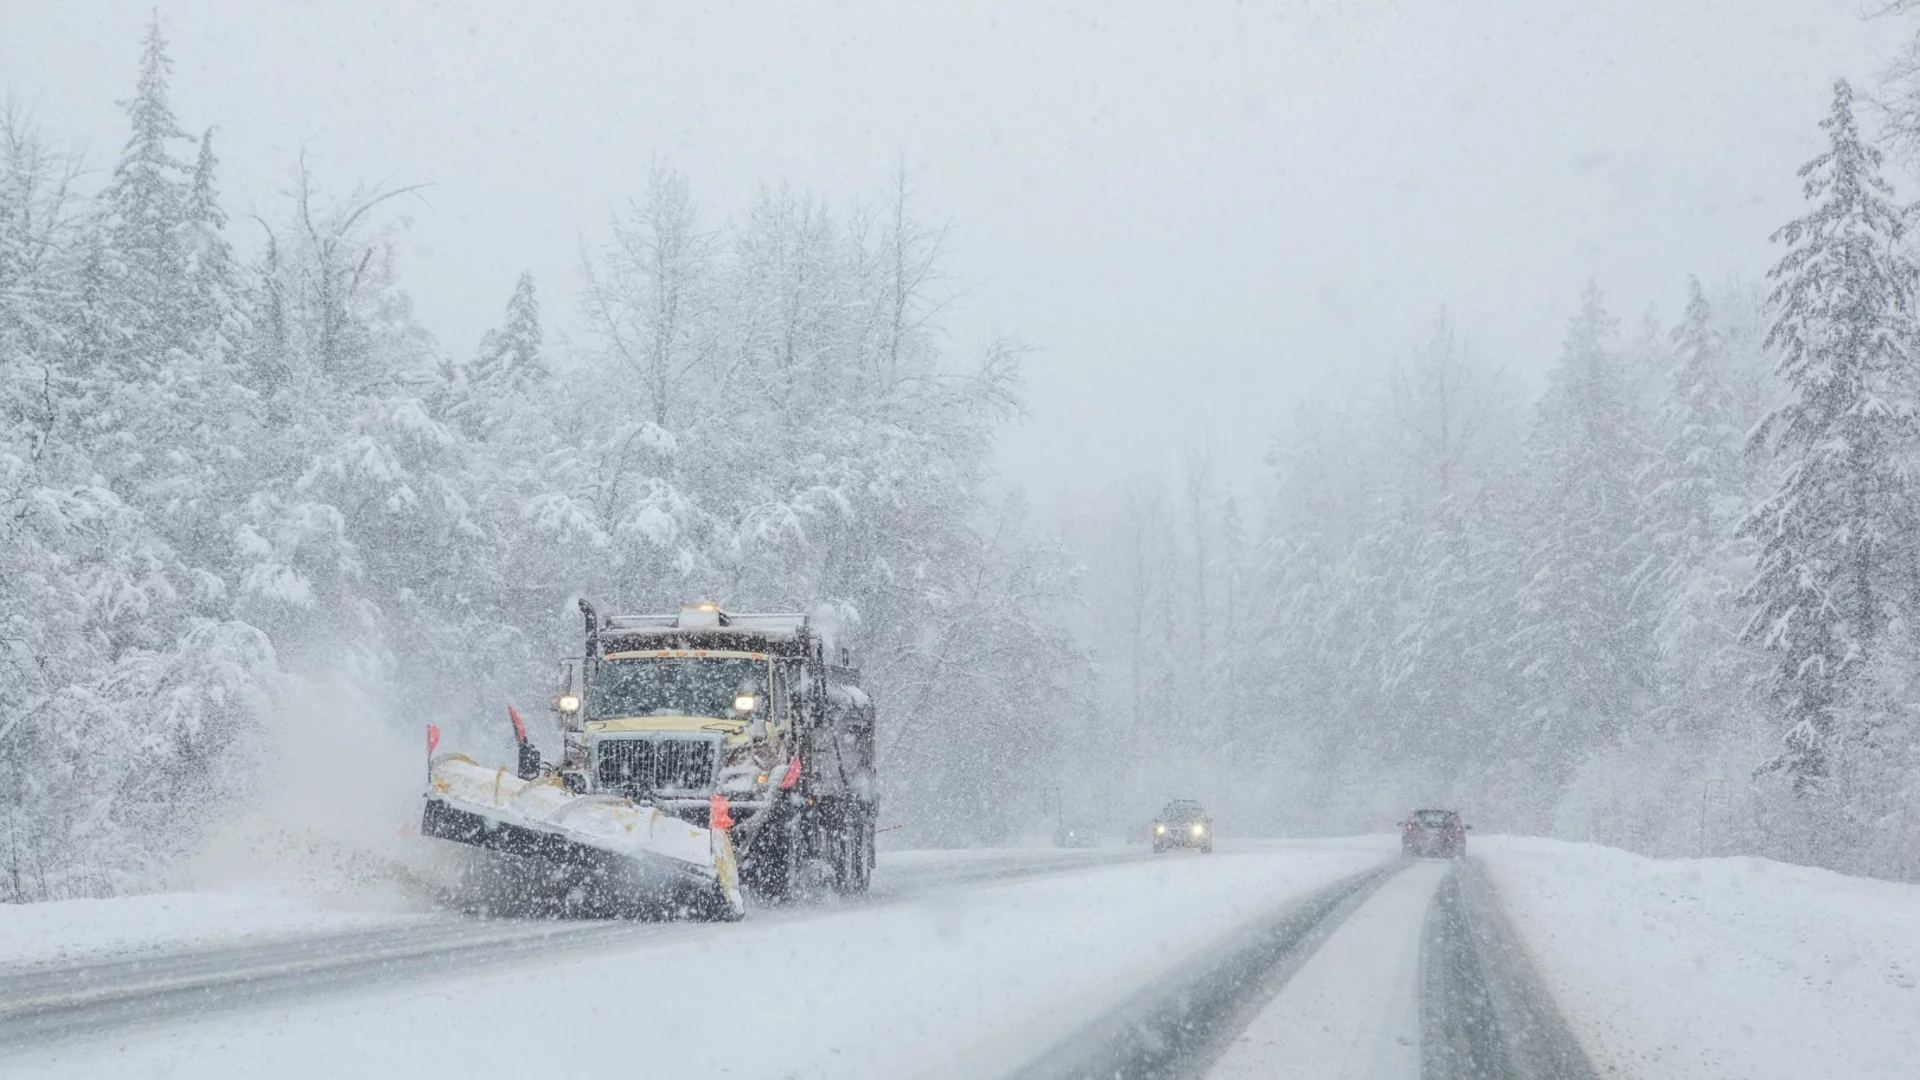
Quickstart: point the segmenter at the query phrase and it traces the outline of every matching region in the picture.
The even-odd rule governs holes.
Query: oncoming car
[[[1454,858],[1464,855],[1466,839],[1465,832],[1472,827],[1463,823],[1457,811],[1437,809],[1416,810],[1401,824],[1403,855],[1411,857],[1435,857]]]
[[[1100,846],[1100,835],[1096,828],[1084,822],[1068,822],[1059,823],[1054,834],[1054,843],[1056,847],[1071,848],[1084,848]]]
[[[1157,853],[1176,847],[1194,848],[1211,853],[1213,838],[1211,820],[1200,804],[1192,800],[1174,800],[1167,805],[1156,819],[1153,828],[1153,850]]]

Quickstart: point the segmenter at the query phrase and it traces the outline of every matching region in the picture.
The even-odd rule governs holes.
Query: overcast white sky
[[[948,322],[960,349],[1004,332],[1039,346],[1029,371],[1031,419],[1003,439],[1002,472],[1043,490],[1177,461],[1186,446],[1209,445],[1230,476],[1252,478],[1274,420],[1295,400],[1411,347],[1443,304],[1489,357],[1535,372],[1551,361],[1584,281],[1596,277],[1628,320],[1651,301],[1673,314],[1685,274],[1762,273],[1773,256],[1765,237],[1799,209],[1796,167],[1812,154],[1835,75],[1865,85],[1908,26],[1859,18],[1864,0],[1273,0],[1267,3],[907,3],[159,2],[175,60],[174,106],[188,128],[217,124],[229,203],[269,211],[302,145],[337,187],[363,179],[434,185],[411,209],[403,273],[425,322],[463,357],[499,315],[519,269],[533,269],[555,322],[569,315],[579,237],[597,238],[609,207],[638,192],[654,158],[688,172],[701,202],[718,215],[741,205],[757,183],[785,180],[833,198],[879,195],[897,158],[917,173],[923,218],[953,224],[951,273],[972,290]],[[0,0],[0,84],[50,135],[78,141],[101,168],[118,152],[148,0]]]

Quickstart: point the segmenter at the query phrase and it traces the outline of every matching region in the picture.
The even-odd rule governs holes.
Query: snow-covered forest
[[[185,849],[258,770],[293,767],[268,756],[276,725],[340,723],[339,711],[305,704],[343,682],[414,745],[430,721],[479,751],[506,747],[505,702],[545,705],[557,657],[580,650],[577,595],[616,610],[667,610],[709,596],[750,611],[826,604],[890,712],[882,752],[928,796],[915,821],[929,839],[1007,828],[1048,749],[1032,711],[1074,667],[1074,648],[1035,612],[1064,602],[1073,583],[1065,554],[1037,540],[1021,502],[987,487],[994,427],[1018,411],[1018,347],[993,343],[972,355],[947,354],[937,333],[939,232],[915,224],[902,180],[888,202],[842,208],[774,186],[731,215],[702,214],[679,176],[658,170],[584,255],[589,281],[571,348],[546,329],[536,281],[500,282],[501,322],[475,349],[445,346],[413,319],[392,250],[410,194],[405,188],[327,190],[299,163],[277,218],[232,221],[219,198],[218,138],[169,107],[167,43],[153,26],[126,113],[131,131],[110,173],[98,177],[13,111],[0,130],[0,652],[0,900],[104,893],[148,875]]]
[[[1219,463],[1196,451],[1176,476],[1142,475],[1059,507],[1066,537],[1088,565],[1084,632],[1105,664],[1101,713],[1130,734],[1105,766],[1140,783],[1213,791],[1236,817],[1309,834],[1383,828],[1416,802],[1459,807],[1497,829],[1590,840],[1661,854],[1752,852],[1879,875],[1920,875],[1912,834],[1920,814],[1920,317],[1912,221],[1852,87],[1838,82],[1821,125],[1824,151],[1801,171],[1806,211],[1774,235],[1780,261],[1761,279],[1729,273],[1673,281],[1673,309],[1623,318],[1596,283],[1571,303],[1562,348],[1542,387],[1531,388],[1442,313],[1427,338],[1347,396],[1292,407],[1268,456],[1269,486],[1242,493],[1219,481]]]
[[[268,768],[278,725],[329,723],[335,686],[414,746],[428,722],[469,748],[506,752],[505,702],[544,705],[555,657],[578,648],[578,596],[621,610],[663,610],[707,596],[744,610],[816,609],[855,650],[882,715],[883,821],[926,843],[993,839],[1032,822],[1049,791],[1118,828],[1174,793],[1206,798],[1224,827],[1250,831],[1377,831],[1417,802],[1461,806],[1481,827],[1595,840],[1654,853],[1753,852],[1884,876],[1920,876],[1913,834],[1920,768],[1920,278],[1908,200],[1886,158],[1920,130],[1920,107],[1874,111],[1844,83],[1806,110],[1826,149],[1803,170],[1804,215],[1780,225],[1773,268],[1676,268],[1670,311],[1615,312],[1601,282],[1569,302],[1564,348],[1539,386],[1444,315],[1386,371],[1343,397],[1279,404],[1265,483],[1238,491],[1201,447],[1167,474],[1032,499],[993,476],[995,431],[1021,415],[1019,342],[953,342],[944,333],[943,231],[917,222],[905,172],[867,201],[826,200],[770,182],[747,206],[706,207],[671,168],[636,178],[632,199],[586,233],[577,304],[562,283],[500,281],[500,325],[477,344],[439,340],[411,314],[397,247],[415,191],[331,185],[297,161],[274,214],[234,216],[220,198],[219,135],[170,107],[166,42],[153,26],[125,108],[129,135],[113,164],[79,160],[17,110],[0,120],[0,902],[103,894],[152,882]],[[1889,102],[1920,101],[1919,53],[1883,87]]]

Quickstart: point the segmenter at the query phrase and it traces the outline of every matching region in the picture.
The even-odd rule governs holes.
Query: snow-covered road
[[[380,1076],[452,1071],[471,1076],[520,1075],[573,1055],[609,1065],[636,1054],[667,1076],[979,1076],[1008,1072],[1189,956],[1266,911],[1333,881],[1388,862],[1392,855],[1368,848],[1263,849],[1149,860],[1101,854],[899,858],[879,880],[873,902],[824,905],[763,915],[735,925],[543,925],[567,938],[472,966],[457,965],[448,951],[349,965],[309,994],[282,997],[264,975],[265,992],[222,1003],[214,1015],[194,1018],[181,1008],[191,994],[164,999],[160,1026],[128,1027],[139,1016],[108,1010],[98,1030],[61,1029],[59,1040],[0,1060],[8,1076],[135,1075]],[[5,1045],[26,1048],[32,1031],[15,1025]]]
[[[1420,940],[1426,911],[1439,884],[1451,868],[1443,862],[1421,862],[1395,875],[1338,927],[1259,1015],[1236,1037],[1210,1075],[1215,1080],[1265,1080],[1283,1063],[1285,1075],[1300,1080],[1404,1080],[1420,1076]]]
[[[0,1050],[85,1038],[99,1033],[345,993],[419,979],[617,948],[636,939],[701,932],[701,924],[462,917],[395,910],[339,910],[281,897],[211,893],[55,903],[0,909]],[[882,903],[944,888],[1081,870],[1143,857],[1137,849],[1078,852],[1027,851],[907,852],[891,857],[865,903]],[[763,912],[763,921],[821,914],[819,906]]]
[[[1843,1075],[1894,1075],[1920,1048],[1908,1003],[1920,940],[1914,889],[1747,861],[1655,862],[1592,846],[1496,840],[1466,862],[1403,861],[1389,838],[1340,841],[1222,844],[1219,853],[1147,857],[1138,849],[892,853],[869,898],[755,911],[743,924],[579,922],[392,915],[365,925],[288,910],[286,933],[271,937],[271,911],[255,909],[229,942],[180,910],[139,933],[67,926],[78,946],[42,939],[26,957],[0,955],[0,1076],[520,1077],[553,1069],[678,1077],[1292,1077],[1367,1080],[1804,1075],[1812,1051]],[[23,925],[60,938],[57,912],[0,912],[0,944],[24,942]],[[162,922],[201,947],[173,952],[154,948]],[[114,903],[73,909],[112,921]],[[1835,911],[1849,914],[1851,930],[1823,924]],[[1765,1015],[1764,1038],[1737,1014]],[[124,912],[149,918],[153,902],[132,902]],[[1786,892],[1748,889],[1761,875]]]

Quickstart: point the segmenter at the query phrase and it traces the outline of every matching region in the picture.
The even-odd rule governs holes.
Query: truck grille
[[[679,791],[704,791],[712,786],[717,754],[715,744],[705,740],[608,739],[598,742],[596,752],[596,777],[600,787],[623,791],[650,792],[666,790]]]

